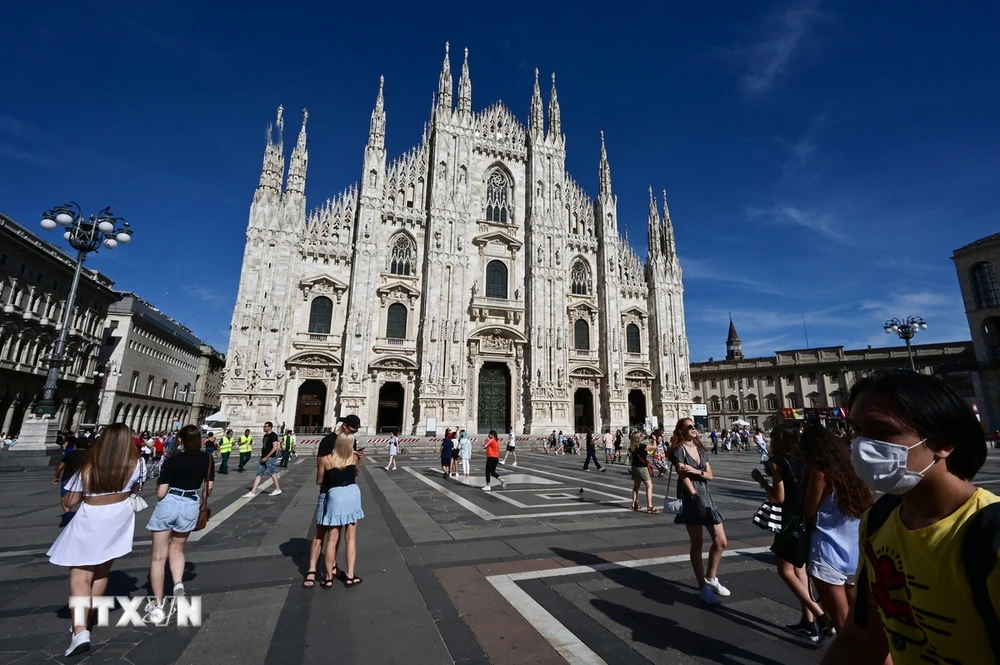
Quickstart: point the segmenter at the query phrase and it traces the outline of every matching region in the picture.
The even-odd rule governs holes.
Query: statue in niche
[[[359,374],[358,369],[358,362],[356,357],[352,358],[350,369],[351,369],[351,376],[352,380],[357,380]]]
[[[537,259],[538,263],[543,263],[544,261],[544,255],[543,248],[539,247],[537,251]]]
[[[514,293],[514,297],[517,302],[521,299],[521,291],[519,287],[516,287]]]
[[[616,370],[614,373],[614,385],[617,389],[620,385],[620,381],[619,372]]]
[[[464,245],[463,237],[464,236],[460,235],[457,238],[457,250],[459,251],[463,251]]]
[[[453,361],[451,365],[451,376],[452,384],[457,384],[458,380],[459,368],[458,363]]]
[[[478,280],[475,280],[472,286],[472,292],[473,298],[477,296],[479,292],[479,287]]]
[[[682,390],[686,390],[688,386],[687,383],[687,374],[685,373],[681,373],[680,378],[680,386]]]
[[[537,385],[540,386],[542,385],[542,370],[538,368],[537,373]]]
[[[377,174],[375,170],[371,170],[369,173],[369,187],[375,187],[377,182]]]
[[[465,166],[462,166],[459,171],[459,184],[465,184],[466,180],[466,176],[467,170]]]
[[[445,162],[440,162],[438,170],[438,177],[443,180],[446,178],[447,172],[447,167]]]
[[[561,265],[561,257],[560,250],[556,249],[555,252],[555,261],[557,265]]]
[[[428,383],[435,383],[435,361],[431,360],[428,363]]]
[[[559,367],[557,371],[557,385],[562,388],[564,381],[565,370],[563,367]]]

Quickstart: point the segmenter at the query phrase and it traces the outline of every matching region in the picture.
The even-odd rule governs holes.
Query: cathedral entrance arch
[[[478,385],[478,391],[477,428],[479,433],[486,433],[494,429],[500,434],[508,432],[511,424],[510,420],[511,402],[511,375],[507,363],[485,362],[479,372]]]
[[[575,432],[580,433],[584,433],[594,426],[594,403],[593,392],[587,388],[578,388],[574,394],[574,424]]]
[[[398,433],[402,431],[405,400],[405,388],[398,382],[389,382],[382,385],[378,395],[378,406],[376,422],[376,433],[394,432]]]
[[[629,413],[629,424],[633,427],[643,427],[647,416],[646,401],[645,395],[642,390],[634,389],[629,391],[628,397]]]
[[[299,386],[295,417],[295,428],[298,433],[316,433],[322,431],[324,424],[324,415],[327,392],[325,382],[318,380],[306,380]]]

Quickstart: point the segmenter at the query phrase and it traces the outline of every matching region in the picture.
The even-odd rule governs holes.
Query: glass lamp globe
[[[117,241],[122,244],[128,244],[131,239],[131,235],[126,232],[119,232],[116,236]]]
[[[897,325],[892,325],[891,328],[892,331],[898,333],[899,330],[899,326]]]
[[[58,225],[56,221],[50,218],[46,218],[41,221],[41,225],[44,230],[51,230],[55,229]]]
[[[106,221],[101,221],[98,225],[99,230],[104,233],[110,233],[114,230],[114,226],[111,222],[104,220]]]
[[[118,243],[114,238],[109,238],[104,241],[104,246],[109,249],[113,249],[117,247]]]
[[[919,325],[922,330],[926,330],[928,327],[927,323],[925,322],[921,322]]]
[[[889,326],[885,326],[887,327],[884,327],[884,331],[886,334],[890,334],[892,331],[890,327]]]
[[[71,232],[70,231],[66,231],[63,235],[64,239],[68,241],[72,236]]]
[[[55,216],[55,221],[64,226],[71,224],[73,221],[73,216],[65,212],[61,212]]]

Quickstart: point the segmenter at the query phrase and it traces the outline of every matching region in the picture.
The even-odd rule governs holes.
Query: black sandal
[[[315,570],[306,573],[305,578],[302,584],[302,587],[308,589],[314,588],[316,584],[316,578],[317,574]],[[312,577],[310,580],[310,575]]]
[[[330,579],[337,579],[342,581],[347,579],[345,572],[339,569],[338,565],[335,565],[331,574]]]
[[[334,576],[331,574],[325,576],[324,580],[320,584],[320,586],[325,589],[330,589],[333,585]]]
[[[355,576],[349,577],[344,579],[345,586],[350,587],[360,584],[363,581],[362,578]]]

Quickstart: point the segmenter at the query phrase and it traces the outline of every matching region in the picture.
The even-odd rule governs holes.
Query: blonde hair
[[[127,425],[119,423],[112,425],[105,429],[88,451],[80,469],[81,480],[85,493],[90,494],[120,493],[128,489],[125,485],[135,471],[139,458],[139,453],[134,443],[130,429]]]
[[[354,449],[355,435],[343,433],[337,436],[333,451],[330,455],[331,468],[342,469],[350,465],[355,463],[355,456]]]
[[[641,431],[637,430],[631,434],[630,439],[628,450],[630,454],[634,453],[638,449],[639,445],[643,443],[645,439],[645,435]]]

